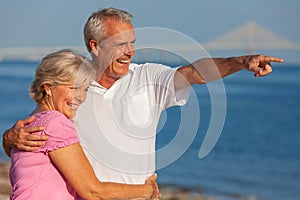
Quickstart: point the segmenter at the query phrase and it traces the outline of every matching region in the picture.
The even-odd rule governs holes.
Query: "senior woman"
[[[56,200],[81,199],[126,199],[137,198],[156,199],[158,196],[158,190],[155,175],[151,176],[144,184],[136,185],[131,185],[107,182],[100,182],[96,177],[93,170],[80,145],[72,121],[78,107],[86,100],[86,92],[90,81],[94,80],[94,73],[92,65],[83,57],[70,50],[60,50],[44,57],[36,69],[35,78],[30,89],[30,94],[37,104],[37,108],[33,111],[34,121],[27,126],[44,126],[45,130],[34,134],[46,134],[49,138],[44,146],[33,152],[28,152],[11,149],[11,162],[10,177],[13,190],[11,195],[11,199],[25,200],[30,199]]]

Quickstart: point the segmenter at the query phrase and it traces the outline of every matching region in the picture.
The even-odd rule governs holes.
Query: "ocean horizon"
[[[220,138],[210,153],[201,160],[198,155],[202,142],[209,125],[211,114],[211,105],[209,92],[206,86],[193,86],[192,88],[197,98],[201,117],[196,135],[188,149],[173,163],[157,171],[159,184],[187,188],[193,191],[211,195],[226,200],[233,199],[296,200],[300,199],[300,103],[300,64],[275,64],[272,72],[269,76],[256,78],[250,72],[242,71],[224,79],[224,83],[227,104],[225,121]],[[29,96],[28,89],[33,78],[37,62],[12,61],[2,61],[0,65],[0,87],[1,99],[0,130],[1,134],[18,120],[25,118],[34,109],[35,104]],[[177,107],[166,110],[164,122],[157,135],[157,149],[163,148],[175,137],[181,117],[181,110]],[[0,160],[10,161],[1,148],[0,153]]]

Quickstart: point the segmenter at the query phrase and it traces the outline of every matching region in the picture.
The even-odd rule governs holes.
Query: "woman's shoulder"
[[[50,111],[45,111],[37,113],[33,115],[34,117],[34,121],[29,125],[32,126],[44,126],[50,122],[54,120],[59,119],[58,121],[62,121],[61,122],[65,121],[69,121],[65,115],[58,111],[54,110],[48,110]]]

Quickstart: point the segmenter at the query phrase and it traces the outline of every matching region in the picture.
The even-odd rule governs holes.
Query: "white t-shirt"
[[[174,89],[174,76],[176,69],[159,64],[147,63],[142,65],[135,64],[131,64],[129,68],[129,72],[114,83],[108,90],[95,82],[91,83],[88,93],[87,100],[82,104],[77,112],[75,120],[75,125],[78,132],[81,144],[97,176],[100,181],[111,181],[125,183],[143,184],[149,175],[153,174],[155,170],[155,145],[156,131],[161,111],[171,106],[180,105],[184,105],[187,100],[189,92],[189,87],[175,94]]]

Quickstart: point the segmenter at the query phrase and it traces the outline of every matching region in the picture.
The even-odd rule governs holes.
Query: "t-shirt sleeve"
[[[50,137],[49,138],[46,142],[46,145],[39,150],[42,151],[47,154],[50,150],[51,151],[71,145],[76,143],[79,142],[76,131],[72,122],[72,121],[65,117],[65,116],[61,114],[57,114],[51,118],[48,122],[46,128],[45,126],[44,134]]]
[[[156,96],[159,104],[166,108],[173,106],[180,105],[180,106],[185,105],[188,99],[189,95],[189,87],[181,89],[181,90],[175,92],[174,83],[174,79],[177,68],[173,68],[160,64],[152,64],[152,66],[148,67],[148,70],[151,70],[151,73],[147,73],[152,75],[151,79],[156,83],[155,86]]]

